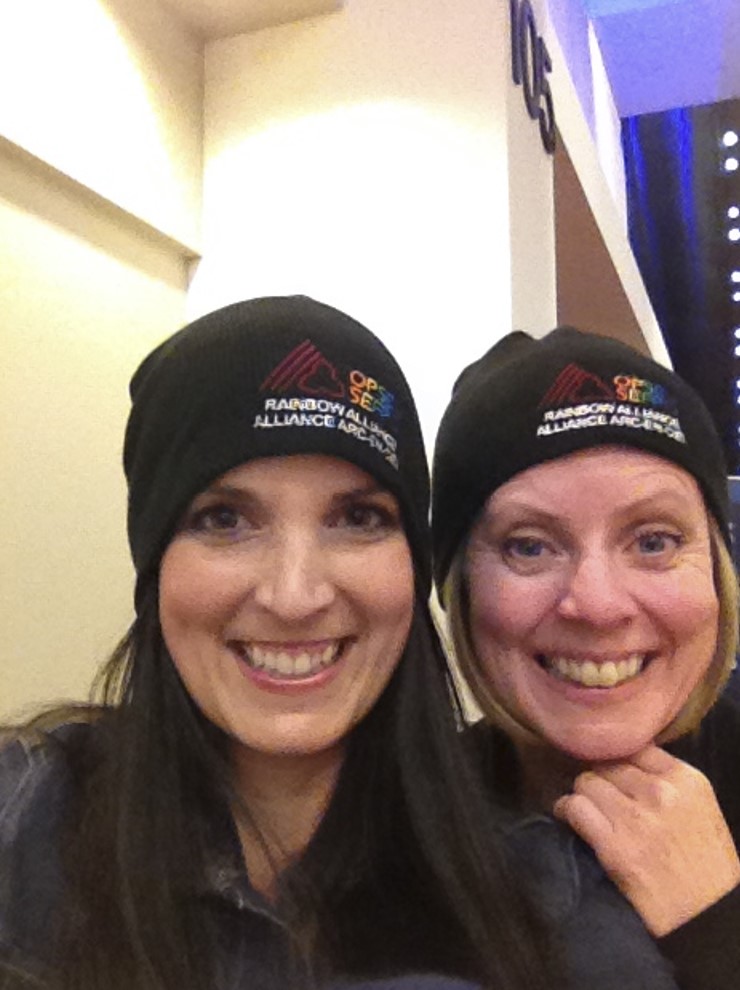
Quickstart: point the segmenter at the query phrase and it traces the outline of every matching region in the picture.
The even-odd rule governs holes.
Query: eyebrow
[[[663,508],[662,504],[655,503],[670,503],[670,507],[675,510],[684,510],[690,507],[688,495],[671,489],[661,488],[635,501],[631,501],[617,508],[617,512],[622,515],[638,515],[642,512],[651,511],[658,511]],[[561,517],[557,514],[525,501],[517,499],[499,509],[485,510],[481,518],[493,524],[497,519],[512,513],[520,513],[526,516],[526,521],[531,523],[546,522],[558,523]]]
[[[378,484],[372,483],[364,485],[342,492],[335,493],[334,498],[338,500],[348,500],[359,497],[378,495],[386,495],[392,498],[394,497],[390,491]]]
[[[486,522],[493,525],[499,518],[514,514],[525,514],[527,521],[538,522],[557,521],[559,517],[555,514],[526,502],[517,500],[497,509],[486,507],[480,517],[480,522]]]
[[[195,499],[206,496],[222,496],[236,498],[255,498],[254,493],[247,487],[242,487],[219,482],[215,482],[200,492]]]
[[[261,499],[260,495],[248,486],[233,485],[221,482],[216,482],[202,491],[196,498],[206,496],[221,496],[239,499],[257,501]],[[359,497],[378,495],[386,495],[391,498],[395,498],[389,490],[374,482],[370,482],[348,490],[335,492],[332,496],[333,501],[347,501]]]
[[[686,503],[689,499],[688,494],[679,492],[672,488],[671,489],[661,488],[640,498],[635,503],[629,503],[637,508],[644,506],[649,507],[658,499],[667,499],[674,502]]]

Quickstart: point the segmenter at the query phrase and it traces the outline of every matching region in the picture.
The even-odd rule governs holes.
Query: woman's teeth
[[[271,676],[288,679],[310,677],[333,663],[339,657],[342,647],[342,641],[336,641],[326,646],[316,650],[291,651],[281,650],[253,644],[233,644],[241,659],[254,669],[261,671]]]
[[[547,658],[545,667],[562,679],[580,684],[587,687],[612,688],[638,675],[642,670],[646,661],[646,654],[632,654],[628,659],[617,662],[608,661],[603,663],[596,663],[592,661],[581,662],[564,657]]]

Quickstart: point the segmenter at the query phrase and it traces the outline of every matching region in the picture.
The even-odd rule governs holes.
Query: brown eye
[[[354,526],[364,529],[377,529],[385,527],[391,524],[392,520],[389,514],[375,506],[366,506],[358,505],[350,508],[347,513],[346,518],[348,524]]]
[[[225,506],[210,506],[196,512],[190,521],[191,528],[200,531],[226,531],[236,528],[239,523],[239,513],[231,507]]]
[[[241,539],[248,535],[252,534],[257,527],[240,509],[227,503],[212,503],[193,510],[186,522],[185,529],[199,537],[219,542],[229,542]]]
[[[392,529],[397,529],[400,524],[398,515],[389,508],[377,502],[353,501],[343,506],[335,522],[336,526],[363,534],[379,534]]]
[[[531,560],[543,557],[547,550],[546,544],[540,539],[523,535],[522,537],[511,537],[505,540],[503,546],[504,555],[514,557]]]

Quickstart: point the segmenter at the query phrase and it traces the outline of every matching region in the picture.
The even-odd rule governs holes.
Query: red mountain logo
[[[614,400],[614,390],[595,374],[586,371],[572,362],[562,370],[539,404],[539,408],[546,406],[561,406],[597,400]]]
[[[269,391],[283,394],[290,390],[299,390],[305,394],[337,399],[345,398],[345,388],[335,368],[308,339],[291,351],[273,370],[261,385],[261,391]]]

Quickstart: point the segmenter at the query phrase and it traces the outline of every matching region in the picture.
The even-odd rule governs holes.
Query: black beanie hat
[[[529,467],[590,447],[608,445],[635,447],[675,462],[695,477],[729,547],[730,540],[726,466],[722,446],[710,415],[697,393],[672,371],[614,339],[562,327],[537,340],[520,331],[509,334],[460,374],[437,436],[433,466],[432,522],[435,580],[441,590],[455,554],[490,494],[512,477]]]
[[[124,466],[129,488],[128,534],[137,576],[137,604],[143,580],[157,571],[161,557],[190,501],[221,474],[251,459],[280,455],[315,453],[346,459],[370,474],[398,498],[422,593],[429,590],[431,571],[428,532],[429,486],[428,468],[416,409],[405,377],[386,347],[365,327],[338,310],[303,296],[259,298],[230,305],[192,322],[160,345],[143,361],[130,382],[132,407],[125,435]]]

